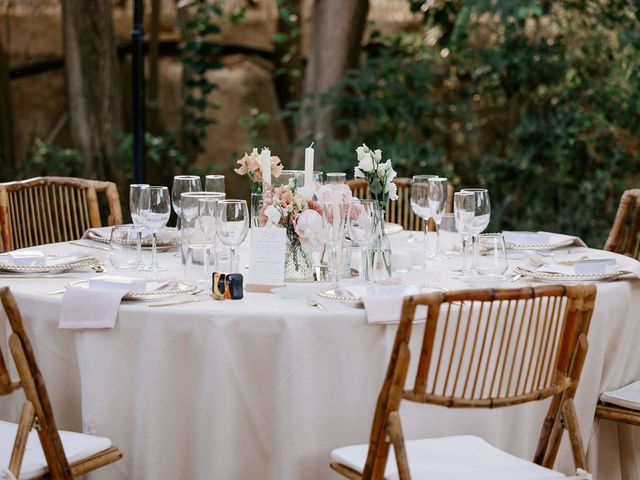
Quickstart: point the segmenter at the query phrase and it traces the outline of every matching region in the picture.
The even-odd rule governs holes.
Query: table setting
[[[598,294],[590,335],[590,350],[576,403],[586,445],[591,437],[593,413],[598,395],[640,375],[640,365],[626,360],[640,343],[640,331],[635,314],[640,308],[640,268],[634,259],[588,247],[574,236],[547,232],[489,232],[492,199],[487,188],[463,189],[453,195],[452,212],[447,207],[447,179],[437,175],[415,175],[412,182],[410,207],[423,220],[434,219],[435,231],[407,231],[384,220],[385,207],[397,197],[394,166],[379,151],[363,145],[355,152],[354,175],[369,182],[370,197],[354,198],[343,173],[315,171],[313,146],[306,148],[304,170],[287,170],[270,149],[255,150],[239,159],[236,173],[247,177],[251,191],[249,200],[226,198],[223,177],[176,176],[172,186],[130,185],[131,224],[88,230],[82,240],[55,244],[0,255],[0,280],[14,291],[29,329],[61,428],[98,432],[113,439],[126,454],[119,464],[124,478],[210,478],[214,470],[217,478],[333,478],[327,462],[332,448],[365,440],[392,345],[403,296],[468,288],[522,287],[552,281],[563,283],[597,282]],[[544,404],[537,411],[504,409],[478,414],[407,409],[407,435],[432,436],[455,433],[476,434],[516,455],[527,456],[535,447],[539,424],[512,428],[521,413],[543,414]],[[604,427],[589,451],[590,470],[602,478],[613,478],[624,458],[610,459],[601,443],[612,440],[613,431]],[[573,465],[567,444],[563,444],[558,467],[570,472]],[[0,412],[5,419],[17,415],[17,406],[2,398]],[[179,226],[167,227],[172,208],[178,214]],[[424,328],[424,315],[417,311],[414,328]],[[87,476],[90,480],[112,478],[98,471]],[[188,460],[178,465],[176,456]]]

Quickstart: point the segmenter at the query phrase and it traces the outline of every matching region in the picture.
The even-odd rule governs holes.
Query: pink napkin
[[[78,287],[71,287],[66,290],[62,301],[59,324],[60,329],[88,329],[114,328],[116,323],[120,303],[126,292],[124,291],[90,289]]]

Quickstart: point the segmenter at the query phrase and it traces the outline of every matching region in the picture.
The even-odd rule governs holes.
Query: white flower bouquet
[[[391,160],[387,158],[386,162],[382,162],[382,153],[380,149],[371,150],[365,143],[356,149],[357,154],[358,164],[354,170],[354,177],[364,179],[369,183],[370,194],[373,199],[377,201],[383,211],[384,210],[388,200],[398,200],[397,187],[393,181],[396,178],[397,174],[393,168]]]

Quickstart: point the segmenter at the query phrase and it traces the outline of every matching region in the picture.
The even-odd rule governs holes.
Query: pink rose
[[[270,160],[271,166],[271,173],[273,177],[279,177],[282,172],[284,167],[283,166],[278,156],[272,156]]]
[[[324,244],[323,240],[324,234],[322,216],[315,210],[310,208],[303,211],[297,216],[294,227],[296,233],[300,239],[301,243],[305,246],[309,246],[316,251],[321,251]]]

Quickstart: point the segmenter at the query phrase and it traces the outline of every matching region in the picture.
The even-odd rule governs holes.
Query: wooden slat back
[[[56,479],[72,479],[72,474],[60,438],[43,378],[38,366],[18,308],[13,296],[7,287],[0,287],[0,300],[7,316],[12,333],[9,338],[9,345],[19,376],[19,382],[11,380],[5,366],[0,351],[0,384],[2,388],[1,394],[8,394],[19,388],[24,389],[25,401],[25,406],[22,411],[20,425],[26,427],[23,431],[28,432],[33,422],[33,417],[37,418],[38,424],[38,434],[49,469],[49,478]],[[24,450],[24,435],[18,435],[16,441],[18,448],[14,448],[13,458],[10,463],[12,473],[19,479],[20,458]]]
[[[623,254],[634,258],[640,260],[640,189],[632,189],[624,192],[621,198],[615,219],[604,247],[605,250]]]
[[[535,288],[470,290],[442,293],[433,293],[405,298],[386,376],[379,395],[370,438],[368,455],[362,478],[383,480],[390,446],[390,437],[396,436],[394,448],[402,448],[403,442],[399,425],[395,428],[394,423],[402,400],[453,407],[469,407],[492,408],[539,400],[554,395],[543,424],[534,461],[549,467],[553,466],[564,428],[569,428],[576,466],[586,468],[573,402],[587,349],[587,335],[595,301],[596,289],[593,285],[568,286],[550,285]],[[414,385],[408,384],[411,333],[416,312],[422,317],[426,308],[426,322],[418,353]],[[396,451],[396,458],[404,458],[401,452]]]
[[[116,186],[112,183],[65,177],[40,177],[29,180],[0,184],[0,231],[2,239],[1,252],[42,244],[73,240],[81,237],[88,228],[102,226],[97,193],[103,193],[106,197],[110,213],[106,222],[110,225],[122,223],[122,214]]]

